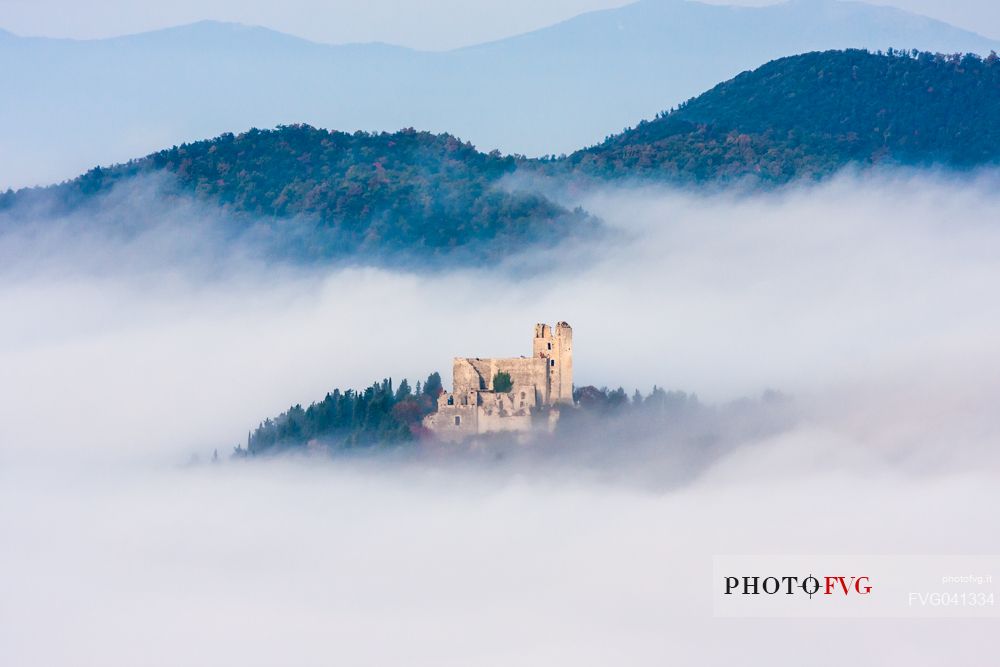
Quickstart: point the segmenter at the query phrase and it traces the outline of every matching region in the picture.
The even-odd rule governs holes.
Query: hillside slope
[[[874,54],[858,50],[811,53],[780,59],[721,84],[678,108],[555,163],[554,171],[582,173],[606,178],[635,177],[689,181],[738,178],[751,175],[770,181],[785,182],[795,178],[825,176],[849,164],[943,165],[962,169],[1000,161],[1000,59],[919,54]]]
[[[816,50],[855,47],[886,49],[890,47],[948,52],[1000,50],[996,41],[894,8],[834,0],[798,0],[765,7],[731,7],[678,0],[644,0],[623,7],[585,14],[541,30],[487,44],[445,52],[423,52],[377,44],[323,45],[259,28],[208,22],[114,39],[77,41],[0,35],[0,87],[15,104],[0,105],[0,189],[53,182],[73,176],[94,165],[122,161],[168,146],[242,128],[301,123],[344,130],[393,131],[406,126],[456,134],[484,149],[532,155],[569,152],[700,93],[720,82],[775,58]]]
[[[117,185],[154,175],[161,175],[159,198],[194,197],[219,207],[221,214],[248,228],[262,224],[273,226],[272,246],[303,259],[408,257],[425,261],[441,255],[455,261],[480,261],[594,229],[594,221],[581,212],[570,212],[537,194],[505,191],[499,181],[517,168],[514,158],[480,152],[452,136],[410,130],[378,134],[330,132],[302,125],[232,134],[167,149],[125,164],[92,170],[71,181],[47,188],[27,189],[0,195],[0,211],[14,221],[26,211],[34,218],[59,217],[104,206],[103,198]]]
[[[181,196],[208,204],[233,226],[224,228],[224,238],[253,230],[271,254],[308,260],[347,258],[368,263],[411,259],[425,267],[435,260],[482,263],[568,238],[594,234],[600,225],[581,209],[570,210],[535,191],[532,181],[537,175],[578,182],[642,179],[678,183],[722,183],[747,179],[778,184],[801,178],[821,178],[849,165],[939,166],[963,169],[1000,162],[1000,57],[881,53],[851,50],[811,53],[780,59],[723,83],[674,110],[564,158],[529,159],[479,151],[451,135],[407,130],[381,134],[332,132],[299,125],[229,134],[167,149],[121,165],[94,169],[66,184],[0,194],[0,223],[17,224],[17,219],[70,217],[76,212],[102,213],[75,217],[113,228],[122,219],[129,234],[156,221],[143,210],[130,209],[146,195],[109,198],[119,185],[155,178],[159,203],[150,203],[157,210],[176,210],[169,199]]]

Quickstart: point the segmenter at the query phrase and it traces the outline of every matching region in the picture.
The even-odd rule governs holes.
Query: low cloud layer
[[[361,267],[299,269],[262,264],[240,245],[228,246],[206,230],[215,229],[203,209],[162,210],[143,204],[154,231],[108,242],[99,235],[76,233],[69,239],[6,237],[0,244],[6,262],[0,307],[12,316],[0,335],[0,360],[6,370],[0,398],[16,417],[0,426],[7,449],[169,454],[193,447],[236,444],[256,422],[294,403],[319,399],[332,387],[361,387],[380,377],[419,379],[436,369],[449,381],[451,356],[511,356],[527,353],[533,322],[567,320],[575,327],[577,385],[681,389],[716,404],[777,389],[834,420],[868,420],[866,438],[892,423],[885,441],[908,422],[924,433],[940,420],[944,431],[971,441],[992,429],[987,408],[997,388],[995,341],[1000,315],[992,297],[1000,281],[995,255],[1000,239],[996,174],[989,172],[967,183],[924,174],[842,178],[828,184],[764,195],[715,195],[642,189],[594,194],[581,202],[621,232],[617,240],[547,252],[506,265],[425,275]],[[168,230],[184,218],[187,232],[170,236]],[[65,419],[47,418],[54,401]]]
[[[1000,314],[993,297],[1000,285],[997,173],[960,181],[934,174],[847,175],[825,184],[758,196],[638,189],[590,194],[582,204],[622,232],[599,247],[572,247],[500,266],[425,275],[370,268],[301,269],[263,265],[251,253],[232,258],[194,231],[180,256],[170,235],[122,240],[2,237],[0,251],[9,261],[0,288],[0,311],[9,314],[0,336],[0,529],[3,533],[0,662],[15,664],[394,664],[577,664],[750,663],[799,664],[817,651],[834,662],[876,655],[895,664],[982,655],[988,630],[978,623],[722,621],[710,617],[712,553],[996,553],[1000,545],[989,525],[996,498]],[[649,390],[652,384],[692,392],[720,415],[735,401],[774,389],[789,397],[788,412],[768,428],[731,418],[725,452],[680,485],[649,485],[649,471],[668,470],[671,443],[578,442],[624,451],[618,458],[513,456],[501,461],[394,458],[341,461],[299,460],[184,466],[192,453],[228,452],[257,421],[337,387],[359,387],[385,376],[419,378],[436,369],[450,382],[450,357],[527,354],[533,322],[567,320],[574,326],[576,383]]]
[[[841,554],[997,553],[992,521],[997,498],[995,479],[982,474],[915,479],[872,468],[803,473],[782,462],[796,456],[790,450],[768,449],[736,462],[723,474],[667,494],[567,480],[501,480],[483,470],[445,475],[426,468],[356,467],[348,463],[278,461],[167,471],[117,467],[1,474],[4,596],[0,611],[0,655],[6,664],[142,665],[288,664],[539,665],[562,664],[768,664],[932,664],[939,660],[975,661],[992,647],[994,620],[802,620],[718,619],[711,617],[712,555],[730,553]],[[794,443],[797,449],[814,442],[807,436]]]

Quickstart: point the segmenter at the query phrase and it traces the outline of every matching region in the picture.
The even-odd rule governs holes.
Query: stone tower
[[[547,370],[546,394],[542,401],[549,404],[564,403],[573,404],[572,328],[565,322],[558,322],[553,330],[548,324],[536,324],[533,345],[533,358],[545,358]]]
[[[453,360],[453,391],[440,393],[437,400],[437,411],[426,416],[423,421],[424,426],[442,440],[456,442],[473,436],[490,433],[515,432],[526,433],[539,428],[553,429],[560,415],[560,406],[573,405],[572,346],[572,328],[565,322],[558,322],[554,328],[546,324],[536,324],[531,357],[501,358],[457,357]],[[510,375],[511,385],[506,391],[495,391],[494,380],[500,372]]]

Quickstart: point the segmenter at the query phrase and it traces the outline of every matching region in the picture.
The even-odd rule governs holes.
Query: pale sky
[[[425,49],[447,49],[508,36],[548,25],[586,11],[628,4],[628,0],[427,0],[404,2],[397,0],[197,0],[147,1],[113,0],[0,0],[0,28],[22,35],[89,38],[126,34],[208,19],[260,25],[321,42],[332,43],[378,41]],[[875,4],[888,4],[930,16],[994,38],[1000,38],[1000,0],[894,0]],[[710,0],[719,4],[759,5],[774,4],[768,0]]]

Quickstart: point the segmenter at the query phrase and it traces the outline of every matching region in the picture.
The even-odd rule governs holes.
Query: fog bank
[[[575,245],[498,266],[423,274],[361,267],[303,268],[267,265],[251,254],[230,255],[197,233],[179,242],[199,251],[179,254],[170,234],[121,240],[0,237],[0,254],[11,260],[0,284],[0,407],[0,591],[0,663],[22,665],[407,664],[844,664],[939,664],[942,659],[973,661],[989,649],[991,621],[725,620],[711,617],[711,556],[726,553],[1000,553],[993,525],[996,504],[1000,313],[994,296],[1000,286],[997,174],[985,173],[964,183],[936,174],[845,176],[825,184],[760,195],[634,189],[591,193],[583,203],[621,233],[595,247]],[[697,393],[708,411],[703,426],[726,443],[717,456],[674,485],[649,483],[671,474],[679,441],[667,430],[638,442],[574,439],[551,451],[460,457],[403,454],[357,459],[299,458],[184,466],[192,454],[227,453],[260,420],[338,387],[361,387],[384,376],[417,380],[438,369],[449,384],[451,356],[526,355],[534,321],[572,323],[576,383],[649,390],[652,384]],[[789,397],[775,421],[754,401],[731,404],[772,388]]]
[[[932,664],[945,659],[974,661],[992,646],[994,620],[777,620],[712,618],[712,555],[720,553],[997,553],[997,534],[989,529],[997,500],[995,478],[978,474],[914,481],[881,469],[775,474],[786,454],[762,451],[735,474],[666,494],[651,494],[620,486],[495,479],[484,472],[453,475],[411,468],[357,469],[348,464],[271,462],[265,465],[213,466],[182,471],[98,470],[51,471],[31,478],[31,489],[4,473],[0,489],[0,526],[6,538],[0,566],[6,573],[0,615],[0,660],[16,665],[197,665],[350,664],[605,665],[625,660],[631,664],[780,665],[821,664]]]
[[[0,401],[14,417],[0,424],[4,452],[78,452],[167,456],[242,442],[247,429],[293,403],[317,400],[334,387],[362,387],[381,377],[420,379],[437,369],[449,383],[451,356],[514,356],[528,352],[533,322],[567,320],[575,327],[576,384],[648,389],[654,385],[693,392],[707,402],[723,402],[773,389],[793,396],[818,416],[860,429],[859,439],[896,442],[920,435],[971,441],[995,432],[989,404],[997,393],[999,358],[994,349],[1000,317],[993,295],[999,284],[996,174],[988,172],[966,184],[931,175],[844,177],[823,185],[773,194],[702,196],[674,191],[635,190],[594,193],[581,203],[621,231],[620,238],[548,252],[503,266],[425,274],[359,267],[297,269],[270,265],[213,237],[203,209],[159,210],[145,202],[154,231],[110,243],[80,235],[67,240],[0,238],[0,252],[11,259],[0,290],[0,309],[12,315],[0,334]],[[173,240],[167,232],[180,215],[188,222],[186,233]]]

